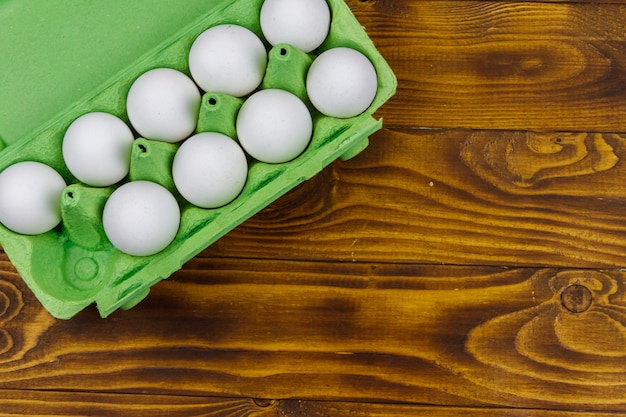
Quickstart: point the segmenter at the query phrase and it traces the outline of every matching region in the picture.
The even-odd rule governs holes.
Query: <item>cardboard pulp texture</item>
[[[138,0],[130,2],[115,0],[53,2],[48,0],[31,0],[24,2],[6,0],[0,3],[0,104],[0,171],[20,161],[39,161],[57,170],[68,184],[62,197],[62,223],[50,232],[32,236],[17,234],[0,225],[0,244],[26,283],[47,310],[57,318],[68,319],[94,302],[103,318],[119,308],[129,309],[145,297],[153,285],[179,269],[187,261],[228,232],[300,183],[310,178],[336,159],[348,159],[367,147],[369,135],[381,128],[382,122],[371,115],[396,92],[396,78],[343,0],[327,0],[332,13],[331,33],[321,47],[308,55],[288,45],[271,46],[263,39],[258,16],[264,0],[187,0],[184,5],[168,0]],[[269,164],[250,160],[248,182],[239,197],[224,207],[213,209],[200,209],[178,198],[182,215],[180,229],[173,243],[161,252],[152,256],[134,257],[116,250],[107,239],[102,226],[102,213],[105,202],[115,188],[127,181],[148,180],[161,184],[177,195],[171,175],[171,164],[178,145],[139,138],[134,143],[129,176],[119,184],[106,188],[89,187],[77,181],[65,166],[61,152],[63,135],[73,120],[88,112],[99,111],[111,113],[128,123],[125,107],[127,93],[134,80],[148,70],[161,67],[177,69],[189,75],[188,54],[194,39],[208,28],[225,23],[241,25],[255,32],[265,43],[270,58],[261,88],[280,88],[292,92],[306,101],[305,75],[315,56],[328,49],[341,46],[353,48],[365,54],[375,66],[378,76],[378,91],[372,106],[358,117],[338,119],[320,115],[310,106],[314,120],[314,134],[309,147],[295,160],[280,164]],[[196,132],[215,131],[235,138],[235,117],[244,99],[206,92],[203,98]]]

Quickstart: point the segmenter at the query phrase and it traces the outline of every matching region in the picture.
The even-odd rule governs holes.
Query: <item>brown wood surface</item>
[[[3,408],[0,412],[1,417],[33,416],[33,406],[39,410],[36,415],[69,417],[88,416],[151,417],[211,417],[218,416],[241,417],[321,417],[347,415],[354,417],[400,417],[413,416],[436,417],[453,417],[461,415],[472,417],[616,417],[624,415],[615,413],[569,412],[549,410],[511,409],[422,406],[402,404],[379,404],[292,400],[254,400],[238,398],[154,396],[135,395],[38,392],[24,391],[19,392],[9,391],[2,393],[4,397]]]
[[[0,415],[247,416],[551,416],[606,417],[626,414],[626,5],[622,1],[492,1],[350,0],[346,1],[395,71],[399,81],[397,94],[378,112],[385,125],[364,152],[348,162],[336,162],[274,203],[198,256],[167,280],[155,285],[149,297],[129,311],[118,311],[103,321],[92,306],[66,322],[52,318],[39,304],[4,255],[0,253]]]
[[[203,256],[265,258],[382,262],[597,267],[621,267],[626,259],[626,181],[626,167],[620,161],[626,156],[625,137],[618,134],[473,130],[412,130],[387,128],[374,136],[366,152],[345,163],[338,162],[272,205],[206,251]]]

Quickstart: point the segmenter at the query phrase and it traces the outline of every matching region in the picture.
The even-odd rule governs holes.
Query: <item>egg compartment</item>
[[[101,220],[104,204],[116,187],[96,188],[84,185],[73,178],[64,163],[61,151],[64,132],[73,120],[87,112],[102,111],[116,115],[126,122],[125,99],[131,84],[140,75],[153,68],[168,67],[189,74],[187,63],[188,52],[195,38],[206,29],[224,23],[238,24],[252,30],[263,40],[259,20],[259,13],[263,0],[230,0],[211,3],[205,13],[182,28],[157,47],[148,50],[130,65],[114,73],[109,80],[75,102],[72,107],[61,111],[21,140],[9,144],[0,154],[0,171],[22,160],[43,162],[58,171],[69,184],[62,197],[62,223],[50,232],[32,236],[19,235],[0,225],[0,242],[18,271],[38,299],[53,316],[65,320],[94,302],[103,318],[119,308],[130,308],[146,296],[151,286],[175,272],[187,261],[234,228],[300,183],[310,178],[336,159],[353,157],[367,146],[369,135],[381,128],[382,122],[372,117],[373,112],[394,94],[396,86],[395,77],[345,3],[340,0],[327,0],[333,14],[329,36],[316,52],[306,54],[288,45],[266,46],[270,56],[266,75],[261,88],[281,88],[292,92],[307,102],[304,81],[306,70],[316,55],[330,48],[341,46],[351,47],[366,55],[375,66],[378,76],[378,91],[373,103],[365,113],[349,119],[339,119],[323,116],[313,110],[314,126],[313,138],[304,152],[294,160],[280,164],[269,164],[250,160],[247,184],[238,197],[226,206],[215,209],[202,209],[185,202],[176,192],[171,175],[171,161],[179,145],[140,139],[134,141],[128,181],[144,179],[154,181],[173,191],[181,206],[181,224],[175,240],[164,251],[152,256],[136,257],[125,254],[114,248],[104,233]],[[197,131],[217,131],[235,138],[234,121],[244,99],[208,93],[203,96]],[[56,18],[69,24],[60,9]],[[125,2],[106,1],[123,9]]]

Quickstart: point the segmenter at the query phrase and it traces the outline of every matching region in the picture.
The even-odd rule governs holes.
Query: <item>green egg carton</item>
[[[258,15],[264,0],[134,0],[62,1],[38,0],[20,1],[0,0],[0,171],[20,161],[39,161],[57,170],[68,184],[62,198],[62,223],[50,232],[31,236],[17,234],[0,225],[0,244],[26,283],[43,305],[55,318],[68,319],[92,303],[96,304],[101,316],[105,317],[119,308],[130,309],[146,296],[152,286],[181,268],[183,264],[234,228],[300,183],[312,177],[337,158],[348,159],[367,147],[369,135],[381,128],[383,122],[374,118],[373,113],[396,92],[396,78],[343,0],[328,0],[332,14],[331,31],[323,46],[309,55],[287,45],[269,46],[262,36]],[[225,23],[241,25],[253,31],[265,42],[270,57],[262,88],[283,88],[306,100],[305,78],[308,67],[317,54],[334,47],[350,47],[362,52],[372,61],[378,73],[378,91],[372,106],[361,115],[346,120],[327,117],[313,111],[314,133],[310,146],[295,160],[280,165],[250,161],[248,181],[240,196],[230,204],[217,209],[200,209],[180,199],[181,225],[174,242],[157,255],[134,258],[115,249],[107,239],[102,226],[102,213],[105,202],[116,187],[95,188],[79,183],[65,166],[61,152],[63,135],[73,120],[87,112],[102,111],[116,115],[128,123],[125,106],[126,97],[133,80],[148,70],[161,67],[177,69],[189,75],[188,53],[195,38],[208,28]],[[157,182],[176,194],[171,175],[171,164],[178,145],[138,138],[133,147],[130,174],[124,181],[147,180]],[[197,131],[216,131],[235,137],[235,118],[244,99],[208,93],[203,97]]]

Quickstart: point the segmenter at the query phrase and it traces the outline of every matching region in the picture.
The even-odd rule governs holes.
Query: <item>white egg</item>
[[[254,158],[262,162],[275,163],[287,162],[295,158],[305,150],[311,139],[313,128],[313,122],[309,111],[305,104],[296,96],[286,91],[277,89],[266,89],[258,92],[249,97],[243,104],[238,114],[236,122],[236,130],[241,146]]]
[[[0,173],[0,223],[14,232],[29,235],[44,233],[52,229],[61,222],[61,200],[66,184],[60,174],[52,168],[40,162],[27,161],[13,164]]]
[[[127,113],[132,125],[143,138],[173,143],[186,139],[193,133],[196,127],[201,101],[200,91],[193,81],[185,74],[176,70],[167,68],[158,68],[145,73],[135,80],[130,89],[127,98]]]
[[[135,256],[147,256],[155,254],[166,248],[174,239],[178,231],[180,223],[180,210],[177,202],[173,195],[164,187],[153,182],[145,181],[132,181],[124,184],[113,192],[105,204],[103,215],[103,225],[105,233],[112,244],[122,252]]]
[[[328,5],[325,0],[265,0],[262,6],[260,14],[260,20],[262,31],[266,39],[273,45],[284,43],[292,45],[307,53],[319,47],[327,37],[330,29],[331,13]]]
[[[372,103],[377,93],[377,73],[372,63],[365,55],[351,48],[340,47],[328,50],[319,55],[313,62],[307,74],[306,87],[309,98],[315,108],[325,115],[338,118],[349,118],[363,113]]]
[[[102,112],[92,112],[79,117],[68,128],[64,136],[62,147],[63,157],[66,165],[72,174],[80,181],[88,185],[99,187],[110,186],[122,180],[129,173],[131,151],[134,138],[132,131],[123,121],[114,115]]]
[[[267,52],[263,44],[256,34],[246,28],[230,24],[226,24],[210,28],[198,36],[192,45],[189,55],[189,67],[193,78],[204,91],[209,92],[222,93],[237,97],[245,96],[255,90],[262,83],[267,63]]]
[[[214,208],[226,205],[238,196],[246,183],[248,166],[245,154],[237,142],[225,135],[219,133],[205,132],[191,137],[182,144],[174,157],[172,171],[174,183],[182,196],[191,203],[202,208]]]

